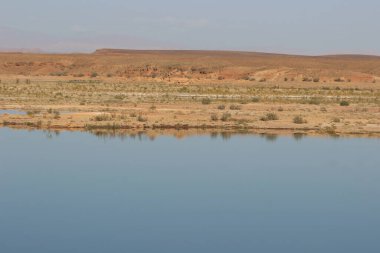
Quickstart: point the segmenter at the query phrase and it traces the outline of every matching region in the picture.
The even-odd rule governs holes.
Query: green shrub
[[[347,101],[341,101],[340,104],[340,106],[348,106],[351,104]]]

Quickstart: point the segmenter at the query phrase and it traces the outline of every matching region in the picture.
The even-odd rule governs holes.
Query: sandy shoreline
[[[338,135],[356,135],[377,136],[380,132],[380,73],[379,69],[380,57],[308,57],[226,52],[178,52],[108,51],[94,54],[78,55],[0,54],[0,110],[20,110],[25,113],[5,112],[0,114],[0,126],[23,128],[63,129],[83,131],[126,130],[138,131],[153,130],[178,130],[237,131],[258,132],[262,131]]]

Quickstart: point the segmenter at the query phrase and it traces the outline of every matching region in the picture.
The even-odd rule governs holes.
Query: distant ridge
[[[355,82],[380,83],[380,56],[354,55],[341,55],[307,56],[252,52],[224,51],[178,50],[145,50],[111,49],[103,48],[88,54],[33,54],[27,53],[19,54],[6,53],[0,54],[0,73],[7,75],[33,75],[68,76],[74,77],[89,76],[94,73],[99,77],[138,78],[161,80],[188,80],[218,81],[225,80],[238,81],[265,81],[324,82],[328,83],[341,82]]]
[[[121,49],[105,48],[95,50],[92,54],[138,54],[142,53],[153,54],[176,54],[180,53],[207,54],[238,54],[272,56],[279,56],[302,57],[325,57],[348,58],[380,58],[380,56],[376,55],[356,54],[337,54],[315,55],[289,54],[283,53],[260,52],[248,51],[219,50],[192,50],[176,49],[170,50],[164,49],[166,50],[154,49],[150,50],[130,49]]]

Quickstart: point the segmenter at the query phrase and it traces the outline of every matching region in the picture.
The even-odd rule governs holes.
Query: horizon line
[[[221,49],[164,49],[160,48],[154,49],[144,49],[122,48],[98,48],[91,52],[80,51],[69,51],[65,52],[44,50],[39,48],[0,48],[0,53],[15,54],[43,54],[64,55],[79,54],[90,55],[95,54],[99,51],[105,50],[114,51],[120,51],[142,52],[200,52],[198,53],[204,52],[235,53],[243,53],[262,54],[271,55],[288,56],[311,57],[335,57],[339,56],[374,57],[380,57],[380,54],[358,53],[349,52],[347,53],[340,53],[318,54],[307,54],[297,53],[275,52],[265,51],[243,50]],[[113,53],[118,55],[118,52]],[[119,52],[119,55],[123,53]]]

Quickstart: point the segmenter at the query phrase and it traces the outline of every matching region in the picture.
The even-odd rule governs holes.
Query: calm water
[[[170,137],[160,137],[153,141],[146,138],[106,139],[83,133],[65,133],[49,138],[42,132],[16,131],[2,128],[0,132],[0,252],[56,253],[173,252],[277,252],[303,253],[318,252],[380,252],[380,139],[361,139],[303,138],[299,140],[290,137],[268,138],[257,136],[234,136],[229,139],[205,137],[191,137],[180,140]]]
[[[24,115],[27,113],[23,111],[13,110],[0,110],[0,115],[4,114],[15,115]]]

